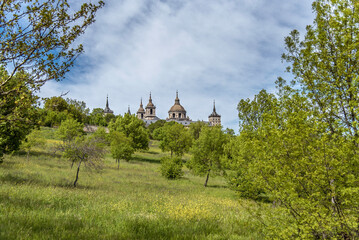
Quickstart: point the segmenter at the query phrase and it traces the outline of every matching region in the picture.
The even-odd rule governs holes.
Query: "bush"
[[[183,166],[181,158],[175,157],[176,158],[163,157],[161,160],[161,175],[168,179],[178,179],[183,176],[182,166],[183,168]]]

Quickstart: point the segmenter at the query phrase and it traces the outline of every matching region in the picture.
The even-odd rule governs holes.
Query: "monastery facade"
[[[170,108],[168,112],[168,116],[165,120],[168,122],[170,121],[174,121],[183,125],[187,126],[193,122],[189,117],[184,107],[180,104],[180,100],[178,96],[178,91],[177,91],[174,105]],[[149,101],[144,110],[142,100],[141,98],[140,106],[137,112],[137,117],[145,122],[147,126],[161,119],[156,116],[156,107],[153,103],[151,93],[150,94]],[[213,107],[213,112],[209,115],[208,120],[209,125],[212,126],[221,125],[221,116],[216,112],[215,101]]]
[[[189,117],[184,107],[180,104],[180,100],[178,96],[178,91],[177,91],[174,105],[169,109],[168,113],[168,117],[165,119],[167,122],[174,121],[183,125],[186,126],[190,125],[193,122]],[[156,107],[153,103],[151,94],[150,92],[149,101],[145,108],[143,107],[142,98],[141,99],[140,106],[136,114],[137,118],[145,122],[147,126],[161,119],[156,116]],[[208,117],[208,121],[207,123],[211,126],[221,125],[221,116],[216,112],[215,101],[213,104],[213,111]],[[108,95],[106,101],[106,106],[104,110],[104,114],[113,114],[113,111],[109,108],[108,99]],[[128,106],[128,111],[127,113],[131,115],[130,109]]]

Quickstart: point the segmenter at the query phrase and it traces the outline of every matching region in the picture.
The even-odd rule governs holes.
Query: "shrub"
[[[183,168],[183,166],[181,158],[175,157],[176,158],[163,157],[161,160],[161,175],[168,179],[178,179],[183,176],[182,166]]]

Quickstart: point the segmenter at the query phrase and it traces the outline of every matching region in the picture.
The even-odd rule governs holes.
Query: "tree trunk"
[[[80,161],[78,165],[77,171],[76,178],[74,182],[74,187],[76,187],[76,182],[77,184],[80,169],[80,166],[82,161]]]
[[[119,171],[119,166],[120,160],[118,159],[117,161],[118,165],[118,169]]]
[[[210,170],[208,170],[208,172],[205,183],[204,182],[204,187],[207,187],[208,179],[209,181]]]

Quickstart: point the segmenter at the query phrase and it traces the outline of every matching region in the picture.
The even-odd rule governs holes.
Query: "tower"
[[[215,100],[213,103],[213,111],[211,115],[208,116],[209,120],[210,126],[214,126],[221,125],[221,115],[219,115],[216,111],[215,104]]]
[[[145,109],[144,119],[145,118],[147,120],[152,120],[157,119],[156,114],[156,106],[152,103],[152,99],[151,94],[150,92],[149,101]]]
[[[106,106],[104,110],[104,115],[111,114],[113,114],[113,112],[109,107],[108,99],[108,95],[107,94],[106,102]]]
[[[144,119],[145,111],[143,107],[142,101],[142,97],[141,99],[140,106],[137,112],[137,118],[140,119]]]

